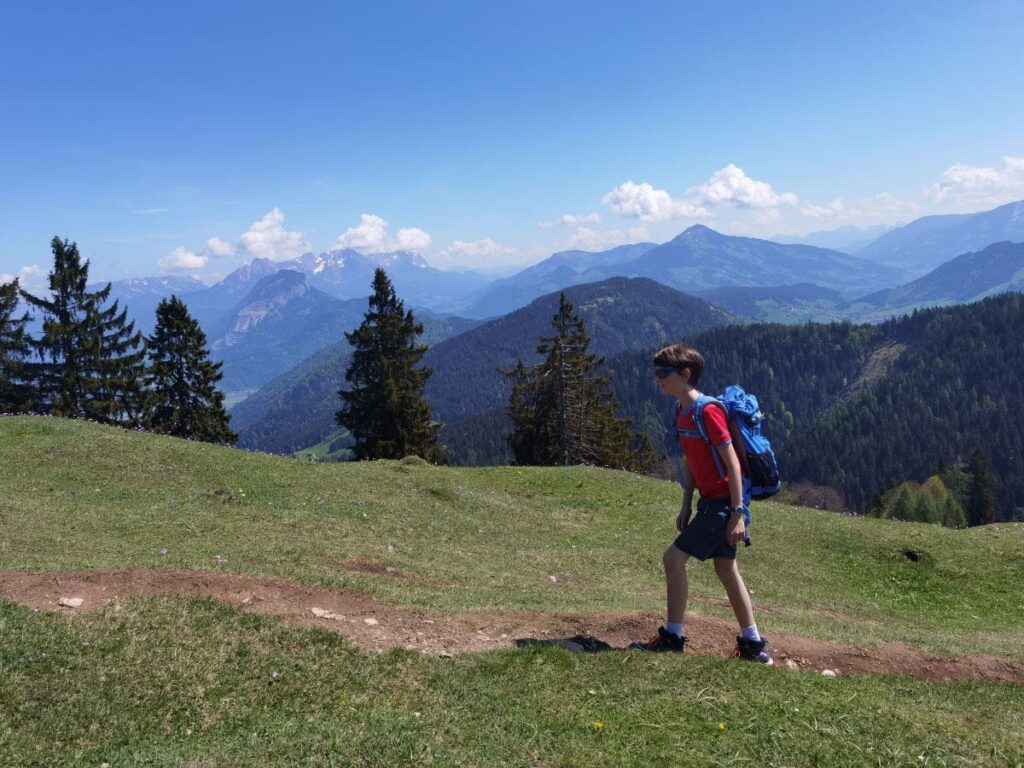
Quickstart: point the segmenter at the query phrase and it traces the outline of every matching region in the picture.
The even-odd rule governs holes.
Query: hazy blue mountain
[[[456,306],[467,301],[467,296],[490,282],[490,278],[469,270],[447,271],[431,268],[419,254],[402,251],[378,254],[365,254],[349,248],[317,254],[307,253],[294,260],[278,262],[258,258],[234,271],[214,286],[206,288],[201,284],[181,297],[209,335],[218,336],[224,332],[229,321],[228,312],[262,279],[285,269],[305,274],[309,286],[335,298],[350,299],[368,297],[372,292],[373,271],[379,267],[386,270],[399,296],[409,306],[424,307],[437,312],[449,312]]]
[[[460,309],[461,314],[477,317],[493,316],[525,305],[537,296],[578,284],[601,281],[614,277],[644,277],[689,293],[725,287],[814,283],[852,297],[882,286],[896,285],[908,278],[906,271],[883,266],[861,257],[823,248],[724,235],[702,225],[694,225],[669,242],[658,245],[647,243],[622,246],[602,252],[568,251],[559,253],[511,277],[496,281]]]
[[[498,368],[511,369],[520,358],[530,365],[540,360],[536,347],[540,336],[552,333],[550,323],[558,308],[560,292],[556,291],[533,301],[527,306],[436,345],[424,356],[424,363],[435,370],[426,386],[426,394],[437,418],[443,422],[454,422],[505,403],[509,390],[506,378],[497,372]],[[729,313],[702,300],[649,280],[616,277],[601,282],[573,286],[565,289],[566,295],[584,321],[592,342],[591,350],[602,356],[680,340],[693,331],[730,322],[733,317]]]
[[[1024,201],[1017,201],[986,211],[968,214],[956,214],[924,217],[886,233],[856,254],[884,264],[909,270],[913,277],[922,276],[958,254],[980,250],[992,243],[1004,241],[1024,242]]]
[[[189,309],[190,313],[200,324],[209,338],[214,338],[222,334],[230,320],[230,314],[236,306],[255,286],[260,280],[276,273],[282,268],[279,264],[268,259],[254,259],[251,263],[241,266],[215,285],[196,290],[179,296]]]
[[[191,277],[164,276],[154,277],[134,278],[111,282],[110,302],[118,301],[120,307],[127,307],[131,319],[135,322],[136,328],[146,334],[150,334],[155,326],[155,311],[160,301],[173,295],[182,296],[190,292],[207,288],[202,282]],[[87,290],[94,291],[105,287],[106,283],[92,283]]]
[[[493,317],[503,315],[528,304],[538,297],[578,284],[597,281],[621,272],[624,266],[657,246],[653,243],[639,243],[621,246],[601,252],[574,250],[560,252],[509,277],[492,282],[472,298],[471,302],[460,308],[460,313],[469,317]]]
[[[417,253],[402,251],[367,255],[350,248],[318,254],[306,254],[298,259],[279,265],[303,272],[309,276],[311,284],[323,291],[340,298],[354,298],[368,296],[371,291],[374,270],[379,267],[386,271],[399,297],[409,306],[423,307],[436,312],[448,312],[465,300],[467,296],[490,282],[490,278],[468,270],[448,271],[433,268]]]
[[[982,250],[963,254],[943,264],[923,277],[901,286],[872,293],[859,300],[874,307],[905,311],[920,306],[965,303],[1008,291],[1024,292],[1024,244],[1006,241],[990,245]]]
[[[270,380],[257,391],[231,409],[231,428],[239,434],[239,447],[287,455],[322,442],[339,430],[333,418],[340,405],[337,392],[342,387],[351,349],[342,336],[339,341],[316,352],[295,367]],[[414,317],[424,325],[423,343],[434,344],[478,325],[479,321],[452,316],[441,316],[422,309],[414,309]],[[362,298],[360,312],[365,313],[368,301]],[[363,321],[360,315],[353,328]]]
[[[694,225],[672,240],[651,250],[629,263],[627,270],[632,275],[647,277],[687,292],[734,286],[771,286],[810,283],[836,290],[846,295],[860,295],[873,288],[898,284],[906,278],[903,271],[878,264],[863,258],[831,250],[803,245],[787,245],[759,239],[724,235],[702,225]]]
[[[854,254],[887,232],[893,229],[893,225],[880,224],[862,227],[851,225],[845,225],[829,230],[815,231],[802,236],[777,235],[768,239],[772,241],[782,243],[807,245],[835,250],[850,254]]]
[[[761,287],[734,287],[713,289],[699,292],[695,294],[740,316],[767,322],[795,323],[811,321],[825,322],[844,318],[849,302],[837,291],[808,283],[794,285]]]
[[[230,393],[254,389],[296,365],[313,353],[341,339],[344,331],[353,329],[361,321],[366,305],[366,299],[340,300],[310,286],[305,274],[291,270],[281,270],[263,278],[227,315],[222,335],[210,340],[211,355],[224,363],[221,389]]]

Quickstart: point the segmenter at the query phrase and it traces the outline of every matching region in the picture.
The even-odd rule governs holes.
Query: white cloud
[[[638,242],[650,240],[650,235],[646,226],[639,226],[630,228],[629,233],[629,237],[633,240]]]
[[[235,244],[224,240],[216,236],[207,240],[206,244],[205,251],[216,257],[224,257],[233,255],[237,249]]]
[[[780,194],[775,192],[769,183],[752,179],[741,168],[731,163],[718,171],[706,182],[695,189],[711,204],[731,203],[746,208],[759,209],[776,208],[780,206],[797,206],[799,201],[796,195],[788,192]]]
[[[424,250],[430,247],[432,240],[431,236],[423,230],[418,228],[404,228],[399,230],[396,236],[395,241],[398,250],[419,251]]]
[[[586,227],[579,227],[569,239],[570,247],[586,250],[602,250],[622,244],[627,240],[625,235],[620,229],[602,230],[596,230]]]
[[[337,249],[351,248],[368,253],[377,253],[401,250],[422,250],[429,247],[432,241],[431,236],[420,228],[404,228],[399,230],[395,237],[388,237],[388,221],[379,216],[365,213],[360,216],[360,223],[354,227],[351,227],[338,237],[333,247]]]
[[[682,217],[693,218],[709,216],[711,211],[699,204],[688,200],[673,198],[671,194],[664,190],[655,188],[648,183],[637,184],[630,180],[620,185],[602,197],[602,203],[619,216],[636,218],[644,222],[654,223]]]
[[[310,250],[310,246],[304,234],[300,232],[286,230],[283,225],[285,217],[282,211],[275,207],[260,220],[254,223],[240,238],[241,245],[253,255],[275,261],[284,261],[293,259]]]
[[[538,226],[542,228],[547,229],[560,225],[564,225],[575,226],[580,224],[593,223],[599,223],[601,219],[597,212],[588,214],[565,214],[554,220],[550,221],[538,222]]]
[[[351,248],[368,252],[378,252],[384,250],[388,222],[381,217],[370,214],[362,214],[358,226],[348,228],[343,234],[339,236],[335,244],[335,249]]]
[[[485,238],[472,241],[453,241],[450,245],[440,252],[440,256],[448,258],[463,256],[461,257],[479,258],[514,253],[513,249],[501,245],[489,238]]]
[[[47,290],[48,284],[46,279],[48,274],[44,268],[38,265],[28,265],[19,269],[17,274],[5,273],[0,274],[0,284],[6,284],[16,279],[19,281],[19,287],[24,290],[34,293],[39,293]]]
[[[871,197],[865,198],[848,203],[842,198],[838,198],[824,205],[808,203],[800,206],[800,213],[805,217],[813,219],[824,219],[834,222],[857,223],[861,224],[885,222],[917,215],[920,209],[916,203],[899,199],[889,193],[881,193]]]
[[[188,271],[202,269],[208,261],[208,257],[189,250],[181,245],[169,254],[158,261],[159,268],[169,271]]]
[[[956,163],[945,170],[941,181],[925,188],[924,195],[938,202],[956,202],[961,200],[993,202],[1007,202],[1024,194],[1024,157],[1004,156],[1002,167],[972,166],[962,163]]]
[[[812,204],[805,204],[801,205],[800,210],[801,214],[809,218],[830,218],[842,216],[847,210],[845,203],[842,198],[838,198],[823,206]]]
[[[169,212],[170,208],[160,207],[155,208],[137,209],[129,211],[133,215],[147,216],[156,215]]]

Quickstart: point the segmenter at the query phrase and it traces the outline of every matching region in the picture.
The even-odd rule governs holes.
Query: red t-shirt
[[[712,452],[724,445],[731,443],[732,439],[723,410],[716,405],[710,404],[703,409],[703,423],[711,442],[710,446],[700,437],[688,437],[680,436],[679,440],[695,480],[696,487],[702,498],[717,499],[730,499],[728,477],[720,477]],[[695,404],[677,413],[677,429],[698,431],[694,416]]]

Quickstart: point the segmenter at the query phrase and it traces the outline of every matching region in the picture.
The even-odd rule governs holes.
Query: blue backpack
[[[761,432],[764,415],[760,408],[756,396],[746,392],[738,385],[731,385],[717,398],[704,395],[696,400],[694,418],[698,429],[697,433],[676,428],[679,404],[673,409],[672,420],[665,437],[665,446],[676,465],[679,482],[685,489],[685,482],[682,470],[680,437],[700,437],[710,446],[711,442],[703,422],[703,410],[713,402],[724,410],[737,454],[745,477],[749,481],[751,498],[755,500],[767,499],[779,491],[782,485],[776,458],[770,442]],[[711,453],[720,477],[725,477],[726,473],[717,451],[712,449]]]

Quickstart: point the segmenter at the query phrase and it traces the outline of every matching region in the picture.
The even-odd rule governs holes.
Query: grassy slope
[[[54,617],[0,604],[0,703],[0,752],[4,765],[83,763],[247,765],[328,756],[338,764],[395,764],[433,754],[440,764],[632,764],[660,755],[724,764],[744,754],[767,764],[974,764],[1024,761],[1024,696],[1018,688],[987,684],[939,684],[869,677],[837,680],[751,668],[709,658],[571,657],[559,651],[510,651],[440,660],[406,654],[366,655],[325,633],[291,628],[204,602],[150,600],[91,615]],[[70,569],[132,565],[208,570],[222,553],[229,569],[360,589],[390,602],[452,610],[494,607],[582,611],[661,611],[663,587],[657,559],[668,539],[678,491],[669,483],[595,469],[450,469],[410,463],[316,465],[54,419],[0,418],[0,569]],[[1024,530],[1017,525],[962,531],[836,516],[763,503],[755,511],[755,545],[741,555],[766,630],[865,643],[896,640],[949,654],[987,652],[1020,658],[1024,615]],[[342,564],[350,557],[371,557],[420,578],[409,582],[346,572]],[[692,595],[719,597],[721,590],[707,566],[693,569]],[[697,599],[695,609],[724,617],[726,609]],[[904,547],[930,554],[918,564],[904,558]]]

